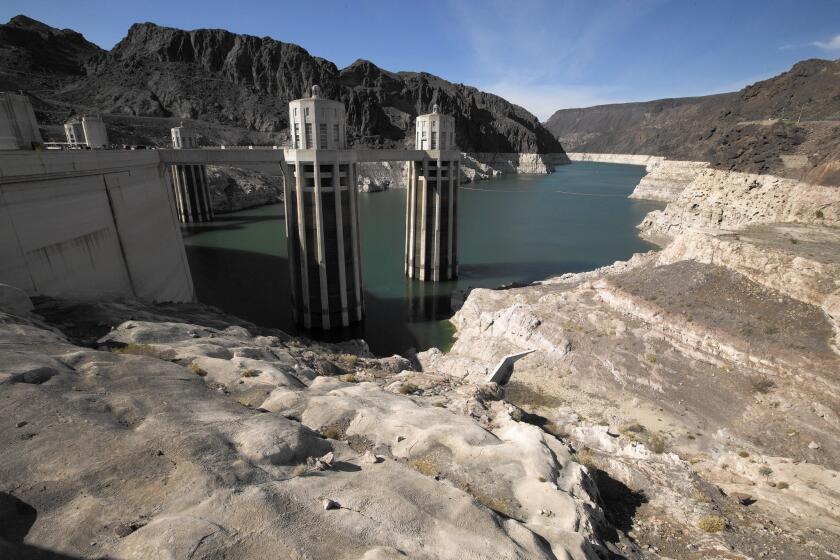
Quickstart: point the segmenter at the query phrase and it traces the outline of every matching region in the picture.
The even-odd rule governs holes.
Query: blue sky
[[[786,70],[799,59],[840,57],[840,0],[430,0],[425,2],[364,0],[350,1],[202,1],[2,0],[0,18],[4,21],[20,12],[53,26],[73,28],[104,48],[110,48],[124,36],[131,23],[145,21],[188,29],[214,27],[292,42],[343,67],[362,57],[388,70],[422,70],[497,93],[546,119],[555,109],[599,104],[731,91]]]

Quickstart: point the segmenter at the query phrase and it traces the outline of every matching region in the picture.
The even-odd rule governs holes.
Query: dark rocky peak
[[[88,41],[79,33],[66,29],[57,29],[23,15],[19,15],[10,19],[8,23],[0,25],[0,67],[15,70],[14,86],[26,89],[49,86],[57,79],[71,75],[84,75],[84,65],[87,60],[103,51],[96,45]]]
[[[358,59],[350,65],[340,71],[338,79],[340,84],[347,87],[369,87],[378,88],[395,86],[401,83],[400,76],[392,72],[387,71],[380,68],[370,61],[362,59]]]

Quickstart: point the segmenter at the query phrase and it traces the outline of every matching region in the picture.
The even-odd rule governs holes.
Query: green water
[[[359,193],[359,204],[366,320],[353,328],[329,334],[331,340],[353,337],[365,338],[375,354],[383,355],[415,348],[420,350],[435,346],[446,348],[451,343],[452,330],[446,319],[451,316],[450,297],[455,288],[488,287],[531,282],[560,274],[594,269],[652,248],[637,236],[635,227],[649,211],[662,206],[626,198],[644,174],[644,167],[586,162],[559,167],[552,175],[518,175],[463,186],[460,192],[459,239],[460,277],[457,282],[427,283],[406,279],[403,274],[404,228],[406,190],[398,189],[377,193]],[[213,224],[184,228],[187,253],[199,300],[259,324],[321,339],[317,333],[303,333],[294,327],[291,316],[287,256],[282,205],[272,205],[220,216]]]

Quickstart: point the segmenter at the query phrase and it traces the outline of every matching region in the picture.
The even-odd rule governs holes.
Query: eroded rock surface
[[[641,226],[643,234],[666,247],[593,272],[566,275],[530,286],[503,290],[474,289],[453,319],[458,338],[448,355],[431,350],[417,356],[424,369],[471,381],[482,379],[502,356],[531,349],[536,351],[517,362],[503,398],[543,420],[543,428],[573,442],[578,460],[592,467],[608,518],[619,531],[614,546],[631,556],[639,545],[646,554],[675,558],[744,557],[831,558],[840,545],[840,408],[840,308],[840,190],[775,177],[701,169],[664,210],[652,212]]]
[[[88,303],[41,299],[30,319],[0,313],[0,403],[3,418],[0,492],[24,506],[0,511],[4,522],[23,529],[1,539],[4,549],[20,555],[38,548],[84,557],[145,558],[510,558],[590,558],[607,551],[600,536],[607,527],[592,480],[563,441],[523,420],[519,410],[499,400],[499,388],[411,370],[411,362],[401,357],[375,359],[363,344],[323,345],[290,338],[277,331],[264,331],[199,305],[147,307],[131,301]],[[45,322],[54,318],[64,333]]]

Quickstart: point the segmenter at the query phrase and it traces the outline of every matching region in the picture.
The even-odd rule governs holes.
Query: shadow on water
[[[469,264],[460,265],[460,280],[469,282],[474,279],[479,283],[482,279],[514,276],[512,282],[527,284],[568,273],[577,273],[592,270],[601,266],[598,262],[586,261],[575,261],[560,260],[556,261],[514,262]]]
[[[288,260],[283,257],[235,249],[187,245],[186,251],[199,302],[218,307],[229,313],[264,327],[278,328],[288,333],[328,342],[337,342],[354,338],[364,338],[375,353],[380,354],[402,351],[418,344],[417,338],[405,324],[405,317],[400,307],[387,299],[365,293],[366,320],[347,328],[329,331],[305,330],[296,326],[293,321]]]
[[[284,216],[266,215],[256,215],[254,216],[230,217],[223,216],[214,218],[213,222],[202,224],[192,224],[181,228],[183,238],[186,239],[209,232],[245,230],[250,225],[266,222],[285,222]]]

